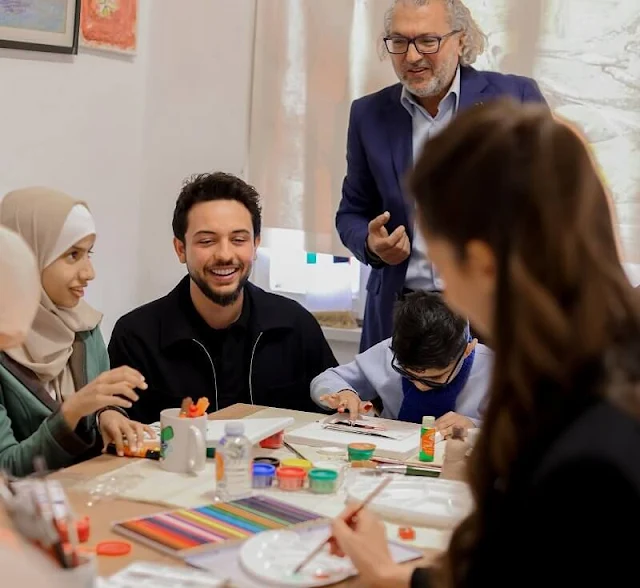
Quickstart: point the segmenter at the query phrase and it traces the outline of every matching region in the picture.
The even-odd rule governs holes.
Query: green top
[[[95,446],[97,437],[94,417],[82,419],[74,432],[70,429],[59,410],[60,403],[53,399],[33,374],[12,360],[5,354],[0,353],[0,467],[17,476],[24,476],[34,472],[33,459],[38,456],[44,456],[48,469],[57,469],[71,465],[80,460],[82,456]],[[100,330],[96,329],[77,334],[70,364],[77,390],[109,369],[109,359]]]

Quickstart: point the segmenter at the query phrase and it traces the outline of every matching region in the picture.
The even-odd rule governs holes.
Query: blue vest
[[[448,384],[440,388],[424,391],[419,390],[408,378],[402,378],[403,400],[398,416],[398,420],[417,423],[422,423],[422,416],[434,416],[436,419],[451,411],[455,411],[456,401],[458,396],[465,386],[469,378],[475,355],[475,349],[464,361],[457,376]]]

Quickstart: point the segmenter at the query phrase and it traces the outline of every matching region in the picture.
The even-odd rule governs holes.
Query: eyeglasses
[[[407,54],[409,47],[412,43],[419,54],[434,54],[439,52],[442,42],[451,36],[462,31],[460,30],[454,30],[442,36],[430,35],[423,35],[412,38],[408,38],[400,36],[390,36],[384,38],[385,45],[389,54]]]
[[[465,358],[465,354],[467,349],[467,345],[465,345],[462,350],[453,368],[449,373],[445,381],[437,381],[424,377],[419,377],[410,373],[398,363],[396,355],[394,353],[391,366],[394,370],[403,377],[413,382],[421,384],[431,389],[436,389],[444,387],[448,384],[457,376],[461,369]]]

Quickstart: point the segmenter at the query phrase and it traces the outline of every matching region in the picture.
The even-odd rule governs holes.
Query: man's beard
[[[427,85],[421,85],[415,88],[404,76],[404,72],[401,78],[402,84],[414,95],[420,98],[426,98],[439,95],[444,92],[452,81],[450,78],[449,71],[455,59],[456,64],[458,59],[455,55],[450,62],[441,64],[437,69],[431,69],[431,78]],[[424,65],[417,65],[417,67],[433,67],[428,62]]]
[[[205,296],[216,305],[224,307],[229,306],[236,302],[240,296],[245,286],[249,279],[250,273],[250,269],[240,277],[237,287],[233,292],[222,294],[215,292],[201,275],[192,270],[187,266],[189,275],[191,279],[198,287]],[[244,271],[244,265],[239,270]]]

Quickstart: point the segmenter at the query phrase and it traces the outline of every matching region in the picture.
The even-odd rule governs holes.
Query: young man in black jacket
[[[208,397],[211,410],[218,410],[238,402],[301,410],[317,410],[309,395],[310,382],[316,375],[338,364],[316,319],[296,301],[266,292],[248,281],[260,242],[261,208],[257,191],[236,176],[219,172],[197,176],[184,186],[177,200],[173,219],[174,245],[179,261],[187,266],[188,275],[166,296],[132,311],[117,322],[109,346],[111,366],[129,365],[143,374],[149,387],[130,410],[130,417],[145,423],[156,422],[162,409],[179,406],[184,397]]]

